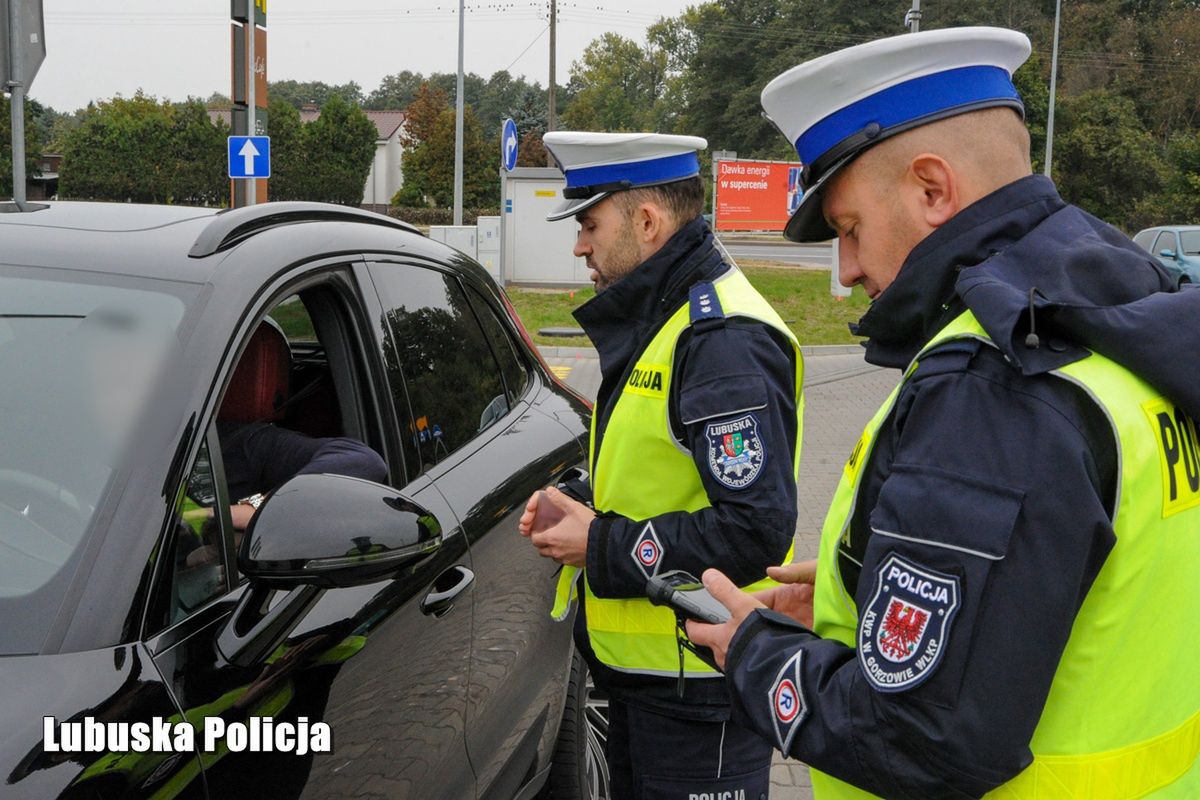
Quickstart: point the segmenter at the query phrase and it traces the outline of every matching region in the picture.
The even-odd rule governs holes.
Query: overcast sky
[[[70,110],[118,93],[128,96],[140,88],[161,98],[182,99],[189,95],[205,97],[214,91],[230,92],[230,0],[45,0],[47,54],[30,95],[59,110]],[[382,76],[406,69],[424,72],[454,72],[457,62],[457,1],[447,0],[268,0],[268,79],[320,80],[333,84],[354,80],[371,92]],[[504,67],[545,84],[548,72],[547,0],[467,0],[465,69],[486,76]],[[558,35],[559,82],[565,84],[570,64],[596,35],[611,30],[643,41],[644,27],[660,15],[675,15],[689,5],[688,0],[560,0]]]

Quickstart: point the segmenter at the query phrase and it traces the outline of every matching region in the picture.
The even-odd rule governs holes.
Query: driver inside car
[[[291,369],[291,349],[286,337],[275,321],[268,318],[259,324],[237,366],[218,415],[217,425],[228,495],[233,501],[230,510],[234,530],[240,533],[246,529],[265,496],[293,477],[303,474],[335,474],[382,483],[387,477],[387,467],[382,457],[366,444],[348,437],[316,437],[272,424],[283,417],[288,401],[288,388]],[[204,559],[216,557],[209,547],[202,547],[188,555],[187,562],[190,567]]]

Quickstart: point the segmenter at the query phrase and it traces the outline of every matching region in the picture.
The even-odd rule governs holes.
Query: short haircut
[[[704,183],[698,175],[686,179],[654,186],[636,188],[615,193],[613,197],[618,203],[627,215],[631,215],[638,205],[645,202],[653,202],[667,210],[677,225],[681,227],[703,213],[705,196]]]

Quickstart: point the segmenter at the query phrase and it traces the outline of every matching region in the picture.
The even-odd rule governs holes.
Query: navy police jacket
[[[802,649],[800,688],[809,711],[787,738],[788,754],[885,798],[978,798],[1016,775],[1031,761],[1029,746],[1077,613],[1115,541],[1111,522],[1119,469],[1110,427],[1080,389],[1045,373],[1083,357],[1081,345],[1105,354],[1174,399],[1192,416],[1200,411],[1200,289],[1177,292],[1154,259],[1108,225],[1062,201],[1048,178],[1031,176],[1012,183],[964,210],[914,248],[893,284],[874,302],[855,330],[867,337],[867,361],[903,369],[935,332],[969,307],[999,348],[956,340],[926,355],[899,395],[891,428],[879,431],[850,524],[851,551],[838,557],[847,590],[856,594],[885,567],[865,557],[872,512],[951,525],[1011,486],[1025,493],[999,569],[966,592],[943,638],[940,657],[921,681],[900,690],[866,674],[852,650],[771,612],[758,610],[738,629],[726,659],[735,720],[781,746],[767,697],[785,664]],[[946,475],[986,476],[984,480],[946,492]],[[1039,345],[1027,347],[1031,296]],[[968,571],[972,555],[958,554]]]
[[[678,511],[653,517],[654,529],[662,544],[661,571],[682,569],[698,576],[707,568],[716,566],[741,585],[763,578],[767,566],[780,563],[791,545],[797,517],[797,495],[793,472],[796,441],[795,368],[793,347],[764,323],[733,317],[725,325],[684,332],[677,348],[668,404],[677,440],[689,445],[712,506],[693,513]],[[612,409],[639,354],[673,313],[688,301],[689,288],[699,282],[713,280],[728,271],[705,221],[699,217],[684,226],[658,252],[574,313],[598,351],[602,378],[594,412],[597,416],[596,448],[600,448]],[[705,433],[706,424],[743,413],[733,396],[714,377],[760,374],[766,387],[765,409],[757,415],[764,459],[757,479],[739,489],[716,479],[707,465],[711,443]],[[575,630],[577,643],[590,664],[598,684],[619,699],[699,719],[727,719],[729,696],[721,679],[687,680],[683,700],[678,699],[676,679],[627,674],[608,669],[593,656],[586,637],[586,605],[581,602]],[[596,519],[590,529],[585,573],[595,595],[606,598],[645,597],[646,576],[629,557],[646,522],[606,514]],[[678,412],[679,396],[686,390],[702,421],[684,425]],[[588,495],[586,488],[575,486],[576,494]]]

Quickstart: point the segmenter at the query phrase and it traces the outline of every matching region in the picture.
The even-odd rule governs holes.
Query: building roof
[[[378,133],[377,140],[386,140],[392,138],[396,132],[405,122],[407,117],[406,111],[400,110],[367,110],[362,111],[376,127]],[[228,109],[209,109],[208,113],[211,121],[222,120],[227,124],[231,124],[232,112]],[[320,116],[320,110],[314,107],[306,107],[300,110],[301,122],[308,123],[314,121]]]

